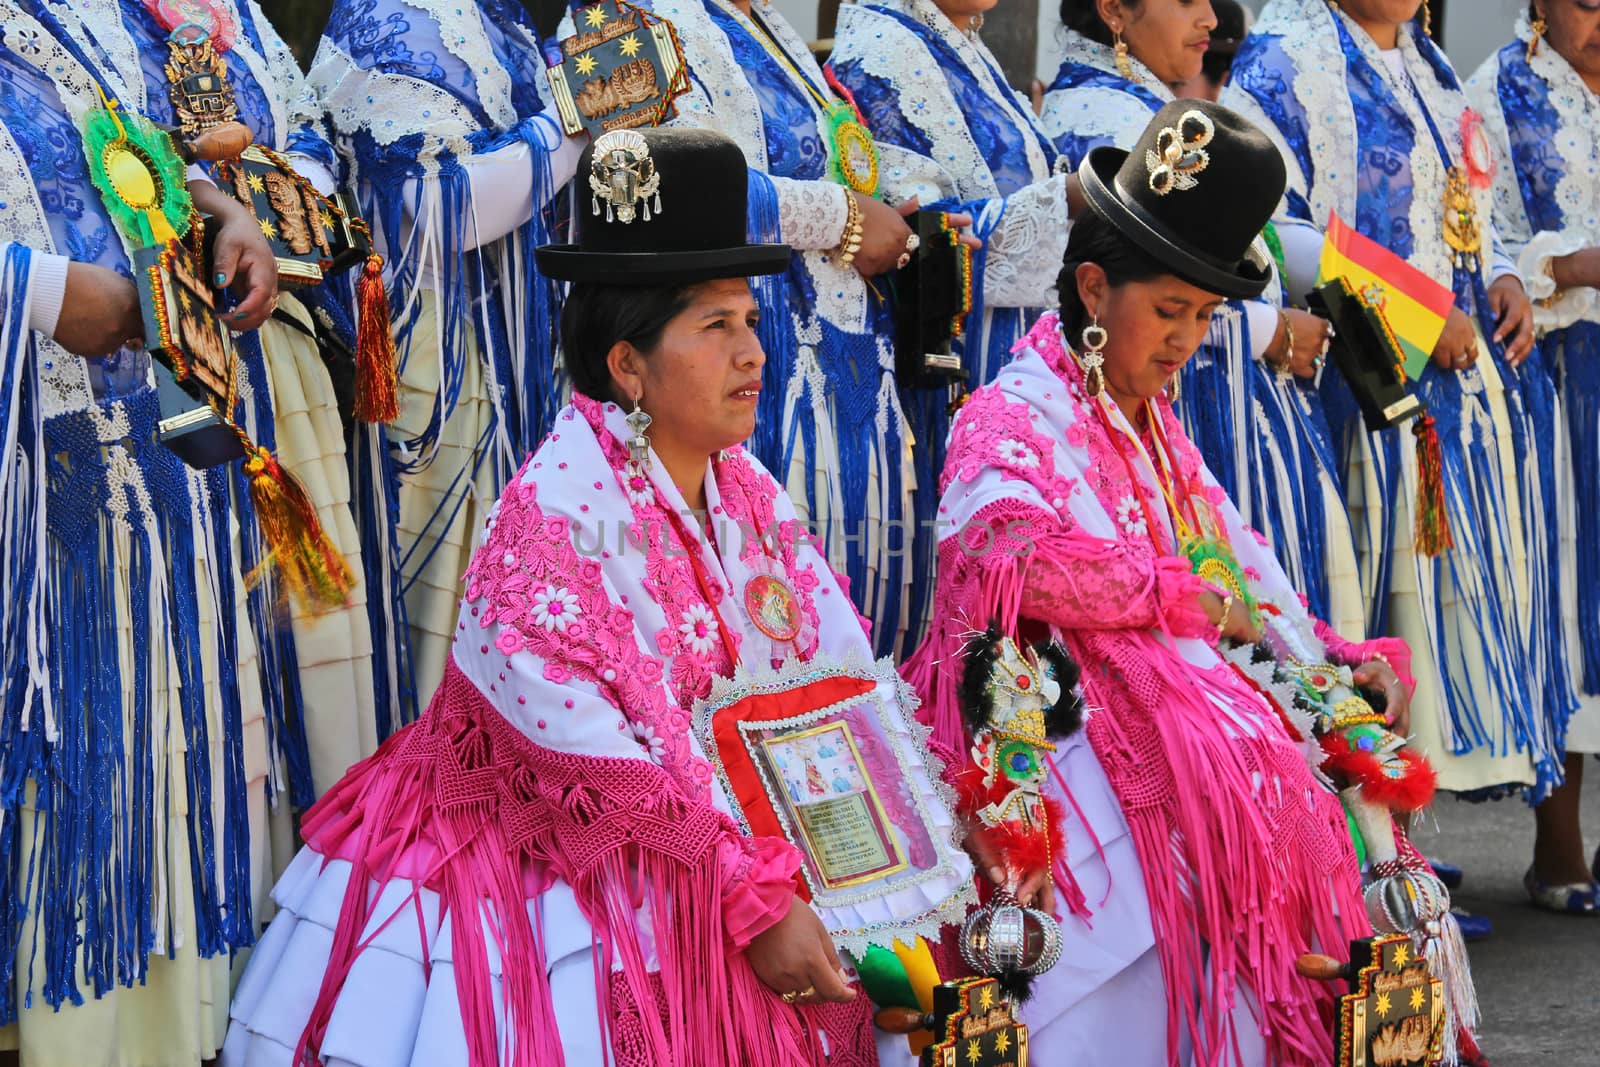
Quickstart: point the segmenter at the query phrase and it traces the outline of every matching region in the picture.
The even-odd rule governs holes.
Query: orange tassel
[[[1414,540],[1416,551],[1435,558],[1454,547],[1446,507],[1442,467],[1442,453],[1434,418],[1424,413],[1413,426],[1416,442],[1416,454],[1419,478]]]
[[[383,258],[374,254],[368,256],[358,283],[358,324],[356,354],[357,369],[354,414],[361,421],[371,423],[389,423],[398,418],[398,387],[395,352],[388,301],[382,277]]]
[[[326,535],[306,491],[266,448],[256,447],[244,458],[244,471],[250,476],[249,489],[259,527],[285,588],[308,608],[345,605],[355,580],[342,554]]]

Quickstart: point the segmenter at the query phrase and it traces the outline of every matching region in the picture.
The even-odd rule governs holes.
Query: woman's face
[[[1541,14],[1547,24],[1545,39],[1574,69],[1594,91],[1600,92],[1600,0],[1543,0]]]
[[[1102,370],[1109,394],[1124,409],[1161,394],[1199,347],[1210,329],[1213,313],[1223,301],[1218,295],[1170,275],[1112,286],[1100,266],[1089,262],[1078,267],[1076,276],[1083,305],[1107,332]]]
[[[964,30],[968,28],[973,17],[985,14],[997,6],[999,0],[935,0],[935,6],[959,29]]]
[[[1165,84],[1171,85],[1191,79],[1200,73],[1211,30],[1217,22],[1209,0],[1145,0],[1136,6],[1119,0],[1102,0],[1101,14],[1107,25],[1114,28],[1119,27],[1129,51]]]
[[[1422,0],[1336,0],[1339,7],[1371,34],[1375,28],[1384,27],[1391,31],[1414,18],[1422,5]]]
[[[746,279],[713,280],[692,287],[688,305],[668,323],[654,351],[641,354],[623,342],[613,348],[610,359],[618,396],[631,399],[642,395],[642,405],[652,418],[649,435],[658,452],[708,456],[747,440],[753,432],[765,356],[756,332],[760,312]]]

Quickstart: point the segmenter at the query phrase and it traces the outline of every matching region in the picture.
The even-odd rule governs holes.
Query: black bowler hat
[[[1131,152],[1104,146],[1088,153],[1078,171],[1087,202],[1127,238],[1176,275],[1201,288],[1228,298],[1259,297],[1270,278],[1270,259],[1257,239],[1276,209],[1286,189],[1286,168],[1274,143],[1257,128],[1227,108],[1200,99],[1169,102],[1155,116]]]
[[[701,129],[648,127],[605,132],[585,149],[577,171],[580,209],[576,214],[578,244],[542,246],[535,251],[538,268],[549,277],[566,281],[647,286],[780,273],[791,263],[788,245],[747,243],[747,163],[739,147],[724,135]]]

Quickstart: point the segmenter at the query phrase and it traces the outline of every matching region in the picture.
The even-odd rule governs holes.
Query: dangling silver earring
[[[1079,357],[1079,362],[1084,372],[1085,388],[1089,396],[1098,398],[1104,390],[1105,385],[1102,367],[1104,360],[1103,350],[1108,341],[1107,331],[1098,322],[1096,315],[1089,325],[1082,330],[1081,339],[1084,350]]]
[[[626,422],[633,434],[628,443],[629,458],[627,462],[627,471],[630,491],[640,492],[649,484],[648,471],[650,443],[646,433],[653,419],[640,405],[642,397],[635,397],[632,410],[626,417]]]

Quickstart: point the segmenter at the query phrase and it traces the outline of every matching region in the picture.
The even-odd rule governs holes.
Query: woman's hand
[[[1409,717],[1410,695],[1391,665],[1383,660],[1370,660],[1353,671],[1353,680],[1358,687],[1371,691],[1383,693],[1386,701],[1385,716],[1391,730],[1402,738],[1409,737]]]
[[[1442,369],[1461,371],[1473,365],[1478,357],[1478,348],[1476,335],[1466,314],[1458,307],[1452,306],[1447,317],[1446,324],[1435,346],[1431,357],[1435,365]]]
[[[1200,606],[1206,617],[1219,627],[1220,637],[1243,643],[1255,643],[1261,639],[1262,633],[1260,626],[1252,620],[1248,606],[1236,596],[1226,602],[1227,611],[1224,617],[1224,597],[1207,589],[1199,594]]]
[[[221,319],[229,329],[238,332],[258,329],[272,313],[277,294],[277,265],[270,246],[260,229],[260,224],[248,209],[210,183],[192,181],[190,188],[197,208],[213,216],[210,225],[218,227],[213,247],[215,276],[211,280],[217,288],[230,288],[239,303]]]
[[[913,234],[904,217],[917,210],[918,203],[915,197],[896,208],[860,193],[852,192],[861,211],[862,227],[861,246],[852,263],[862,277],[871,277],[888,272],[897,266],[900,256],[908,252],[908,240]]]
[[[856,991],[849,987],[837,953],[821,921],[808,904],[792,896],[786,915],[774,925],[755,937],[746,949],[747,956],[758,978],[772,991],[790,1003],[849,1002],[856,998]]]
[[[112,270],[91,263],[73,262],[68,265],[62,308],[53,339],[69,352],[86,357],[100,357],[116,351],[128,340],[141,341],[143,334],[143,320],[137,292],[133,282]]]
[[[1533,344],[1533,322],[1531,306],[1521,282],[1514,276],[1508,274],[1498,277],[1487,290],[1488,301],[1495,318],[1496,326],[1493,340],[1497,343],[1503,343],[1508,363],[1515,368],[1527,359]]]
[[[1046,870],[1035,871],[1019,882],[1008,873],[995,845],[990,830],[981,824],[968,824],[964,845],[975,865],[995,886],[1008,892],[1025,907],[1032,907],[1050,914],[1054,913],[1054,891],[1053,872]]]
[[[1321,367],[1333,331],[1330,322],[1309,312],[1293,308],[1285,308],[1280,311],[1281,318],[1278,331],[1269,350],[1269,365],[1283,367],[1295,376],[1304,379],[1313,378]],[[1287,342],[1292,331],[1293,346]],[[1285,321],[1289,328],[1284,328]]]

